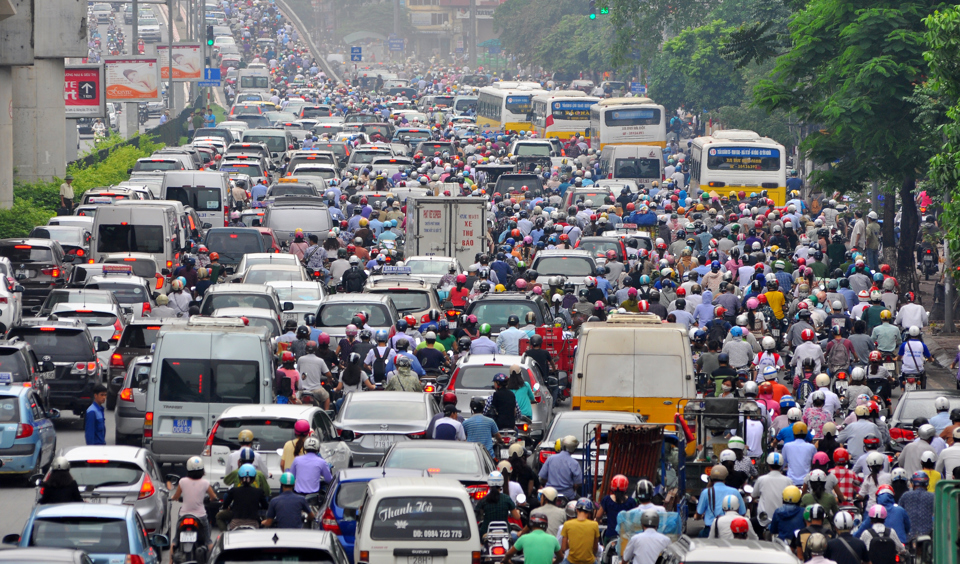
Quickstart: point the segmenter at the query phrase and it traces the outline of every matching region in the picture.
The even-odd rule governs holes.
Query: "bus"
[[[237,94],[248,92],[258,92],[269,93],[270,89],[270,75],[267,69],[252,68],[238,69]]]
[[[531,116],[532,112],[532,100],[534,96],[547,93],[535,83],[500,82],[480,89],[477,102],[477,117],[476,122],[481,132],[485,129],[511,131],[527,131],[532,130]]]
[[[742,192],[748,193],[766,191],[767,197],[773,200],[778,207],[786,204],[786,154],[784,146],[769,138],[762,137],[754,131],[740,130],[719,130],[709,136],[693,138],[690,155],[690,173],[689,190],[698,187],[707,192],[715,192],[719,195]]]
[[[568,91],[554,91],[533,97],[533,128],[539,137],[567,139],[577,133],[583,135],[589,126],[590,108],[601,98],[588,96],[582,92],[577,90]]]
[[[663,149],[666,145],[666,113],[664,107],[655,103],[652,99],[641,97],[630,97],[626,98],[610,98],[602,100],[590,108],[590,129],[591,147],[601,150],[606,145],[656,145]]]

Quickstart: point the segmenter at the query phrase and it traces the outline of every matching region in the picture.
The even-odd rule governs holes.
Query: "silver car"
[[[355,466],[379,462],[387,450],[397,442],[425,438],[426,428],[440,409],[432,395],[414,392],[381,392],[351,392],[347,394],[333,423],[342,439],[346,441],[352,453]]]
[[[77,482],[84,500],[88,503],[134,506],[143,521],[148,533],[166,533],[169,527],[170,493],[166,487],[166,481],[151,453],[146,449],[128,446],[99,445],[74,447],[62,455],[69,460],[71,475]],[[36,495],[39,500],[39,487]]]
[[[400,316],[391,297],[387,295],[380,295],[365,293],[330,294],[323,298],[316,314],[315,326],[331,336],[331,341],[335,343],[345,336],[346,326],[352,323],[353,318],[357,312],[364,312],[367,317],[366,324],[374,333],[380,329],[391,330],[395,322]]]
[[[147,391],[150,370],[152,362],[152,356],[136,356],[129,364],[126,373],[123,377],[118,376],[114,379],[122,379],[119,389],[115,410],[115,443],[119,445],[141,446],[143,433],[143,421],[146,413]]]

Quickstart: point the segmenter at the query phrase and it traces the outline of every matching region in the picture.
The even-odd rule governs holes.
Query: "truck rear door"
[[[451,231],[451,211],[455,207],[448,202],[432,200],[417,200],[414,210],[416,216],[412,218],[415,231],[412,249],[416,255],[427,256],[450,256],[451,248],[448,243]],[[412,224],[408,218],[408,225]]]
[[[451,247],[455,251],[452,256],[458,259],[462,265],[473,264],[476,254],[484,252],[485,218],[484,201],[458,201],[454,206],[454,220],[449,231],[453,239]]]

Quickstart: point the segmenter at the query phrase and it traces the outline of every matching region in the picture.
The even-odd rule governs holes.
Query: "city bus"
[[[539,84],[533,83],[500,82],[480,89],[477,102],[477,115],[476,122],[480,130],[528,131],[532,129],[531,117],[532,113],[532,100],[534,96],[547,93],[539,88]]]
[[[666,114],[664,106],[656,104],[652,99],[643,97],[605,98],[590,108],[590,130],[591,146],[599,151],[606,145],[655,145],[661,148],[666,148]]]
[[[742,191],[747,193],[767,191],[767,197],[773,200],[777,206],[784,206],[786,199],[786,153],[784,146],[773,140],[748,130],[719,130],[709,136],[693,138],[690,155],[690,190],[698,186],[703,190],[723,195]]]
[[[601,98],[589,96],[577,90],[555,91],[533,97],[533,128],[539,137],[567,139],[577,133],[584,134],[590,123],[590,108]]]

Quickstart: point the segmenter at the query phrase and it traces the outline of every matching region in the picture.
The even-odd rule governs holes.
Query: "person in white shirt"
[[[784,460],[780,453],[774,452],[767,455],[768,472],[756,480],[754,487],[754,497],[758,500],[757,507],[758,515],[766,514],[767,518],[771,518],[777,509],[783,505],[783,490],[787,487],[793,485],[792,479],[782,474],[780,470]]]
[[[736,538],[731,528],[732,522],[736,519],[741,519],[742,517],[739,513],[740,502],[736,495],[728,495],[722,501],[722,507],[724,514],[716,518],[713,523],[709,535],[710,538],[719,538],[728,540],[732,540]],[[748,527],[747,538],[751,540],[759,540],[753,527]]]
[[[659,525],[659,515],[656,511],[648,510],[641,515],[641,524],[643,531],[633,536],[626,545],[623,552],[623,560],[635,564],[655,564],[663,550],[672,543],[667,536],[656,531]]]
[[[916,326],[922,328],[929,325],[929,318],[927,312],[924,307],[918,304],[914,303],[914,296],[913,292],[907,292],[906,297],[907,303],[901,306],[897,313],[894,324],[900,326],[903,330],[907,330],[912,326]]]
[[[455,404],[445,404],[444,409],[445,417],[437,421],[432,439],[447,440],[466,441],[466,436],[462,425],[457,418],[459,411]]]

